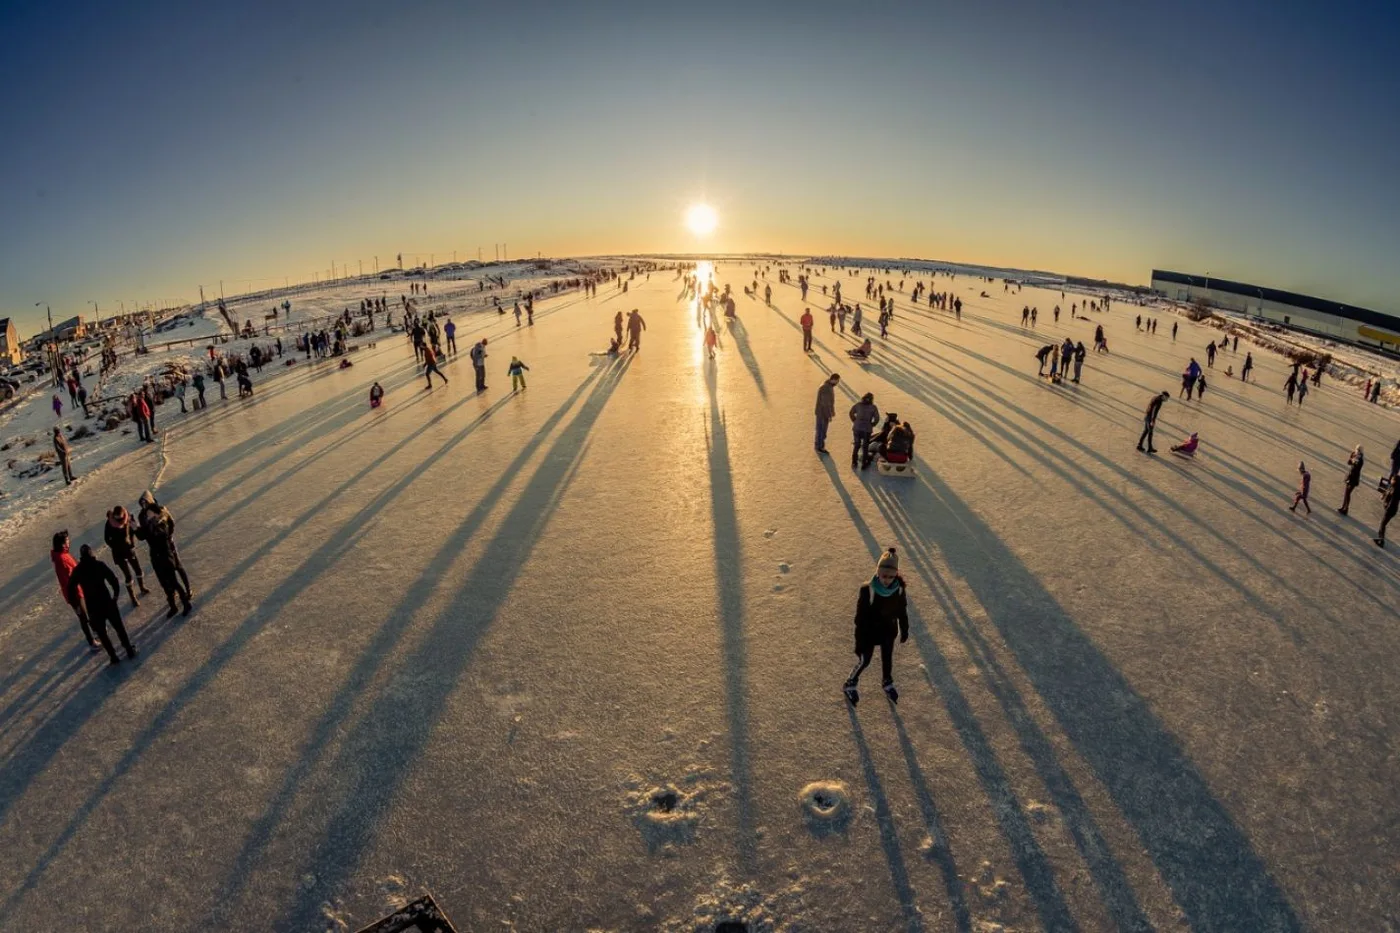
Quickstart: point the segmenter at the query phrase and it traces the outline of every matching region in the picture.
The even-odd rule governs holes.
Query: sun
[[[688,208],[685,215],[685,224],[692,233],[698,236],[706,236],[713,232],[718,224],[718,216],[714,209],[707,204],[695,203]]]

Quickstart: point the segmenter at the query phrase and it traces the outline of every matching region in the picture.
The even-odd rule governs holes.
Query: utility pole
[[[220,293],[220,297],[221,303],[224,299],[223,283],[221,279],[219,283]]]
[[[201,306],[205,305],[205,299],[203,287],[201,284],[199,287],[200,299]]]
[[[376,275],[380,267],[379,266],[377,255],[374,258],[374,263],[373,270]]]
[[[45,305],[49,329],[49,341],[50,357],[49,362],[53,378],[53,386],[59,386],[61,381],[57,340],[57,336],[54,332],[52,318],[51,309],[45,302],[35,302],[36,308],[41,304]]]
[[[357,260],[359,271],[359,276],[363,278],[363,265],[362,260]]]
[[[482,248],[478,247],[478,262],[481,262]]]
[[[502,259],[508,261],[508,255],[507,244],[503,243],[502,246]]]

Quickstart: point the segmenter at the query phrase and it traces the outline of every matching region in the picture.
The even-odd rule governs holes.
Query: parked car
[[[20,383],[7,377],[0,377],[0,401],[8,401],[12,399],[21,392],[21,387]]]

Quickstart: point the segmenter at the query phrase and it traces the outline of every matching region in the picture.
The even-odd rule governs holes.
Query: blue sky
[[[628,4],[162,4],[8,3],[0,13],[11,46],[1,60],[6,137],[0,158],[0,311],[34,330],[36,301],[65,316],[137,302],[194,299],[200,286],[236,292],[399,253],[440,261],[509,243],[512,256],[714,249],[914,256],[1037,268],[1144,283],[1154,266],[1206,272],[1400,312],[1399,66],[1392,51],[1400,20],[1395,4],[1193,3]],[[692,201],[712,202],[722,221],[712,238],[697,241],[679,222]]]

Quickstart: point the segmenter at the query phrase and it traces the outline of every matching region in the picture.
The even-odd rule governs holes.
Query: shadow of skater
[[[881,843],[889,869],[892,884],[904,915],[904,929],[908,931],[923,931],[922,918],[915,902],[914,894],[902,853],[892,813],[854,707],[848,704],[846,708],[853,736],[859,755],[864,779],[873,804]]]
[[[718,590],[725,692],[726,716],[729,731],[732,781],[735,792],[741,867],[747,872],[754,867],[757,849],[752,794],[752,778],[748,740],[747,661],[744,641],[746,618],[743,590],[743,563],[727,437],[727,426],[718,402],[714,368],[706,368],[705,374],[709,403],[707,438],[712,520],[714,529],[714,564]]]
[[[908,526],[932,552],[941,554],[951,575],[965,581],[1051,713],[1130,823],[1182,910],[1192,931],[1302,931],[1302,926],[1279,885],[1181,747],[1128,682],[1001,539],[931,471],[924,472],[921,483],[901,497],[909,516]]]

